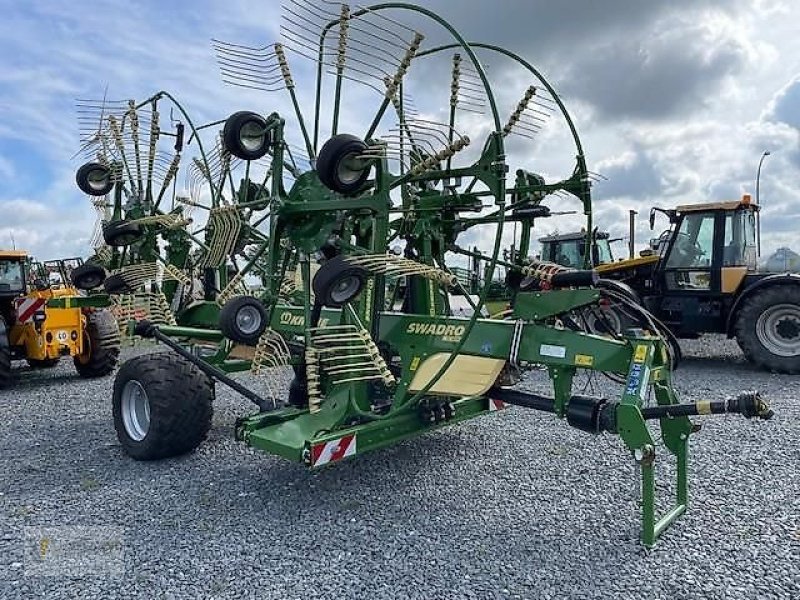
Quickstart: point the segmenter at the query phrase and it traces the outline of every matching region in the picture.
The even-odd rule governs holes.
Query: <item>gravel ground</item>
[[[717,337],[684,344],[689,357],[676,374],[676,386],[684,398],[716,398],[745,389],[759,388],[777,412],[772,422],[749,422],[737,416],[708,418],[691,443],[690,511],[667,532],[653,551],[645,551],[638,542],[637,481],[632,463],[618,438],[584,434],[547,415],[516,408],[451,427],[319,472],[256,452],[233,440],[232,423],[251,406],[220,386],[210,439],[193,455],[154,463],[138,463],[122,455],[109,416],[112,378],[90,381],[76,379],[69,363],[48,372],[22,371],[16,388],[0,393],[0,598],[61,597],[102,598],[595,598],[800,598],[800,378],[757,372],[741,359],[735,344]],[[44,554],[39,528],[80,526],[96,537],[109,536],[108,560],[91,576],[42,572],[24,536],[33,531]],[[78,530],[61,528],[51,538],[56,540]],[[540,372],[529,385],[539,386]]]

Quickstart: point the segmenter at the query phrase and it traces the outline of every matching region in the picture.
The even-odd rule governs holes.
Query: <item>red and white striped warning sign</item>
[[[490,412],[500,410],[507,408],[507,404],[503,401],[489,398],[488,401],[488,409]]]
[[[317,467],[352,456],[356,454],[356,434],[349,434],[335,440],[313,444],[311,448],[311,467]]]
[[[43,308],[46,303],[46,299],[38,298],[20,298],[15,301],[16,307],[17,320],[22,323],[24,323],[32,320],[35,313]]]

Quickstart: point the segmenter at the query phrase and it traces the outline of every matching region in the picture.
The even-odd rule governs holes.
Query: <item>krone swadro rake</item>
[[[259,410],[236,423],[236,436],[251,446],[316,468],[513,404],[553,413],[581,431],[619,435],[640,470],[642,483],[642,541],[648,545],[687,508],[687,448],[695,414],[733,413],[767,419],[772,413],[756,392],[745,392],[734,398],[681,403],[672,387],[672,372],[680,353],[665,331],[624,286],[601,282],[594,271],[568,269],[529,260],[530,225],[544,199],[578,200],[591,228],[590,177],[576,130],[554,88],[528,62],[504,48],[465,41],[443,18],[421,7],[393,2],[355,9],[343,4],[286,0],[281,42],[263,48],[214,41],[224,81],[248,89],[288,93],[274,98],[291,115],[236,112],[224,123],[223,149],[246,166],[241,188],[268,202],[264,217],[251,223],[245,245],[223,243],[200,264],[218,266],[235,251],[247,261],[236,264],[236,283],[223,290],[210,286],[192,309],[195,319],[190,326],[137,322],[135,332],[165,344],[170,351],[136,357],[122,365],[113,388],[114,421],[124,450],[136,459],[151,460],[188,452],[202,442],[210,427],[215,382],[229,386],[257,404]],[[555,152],[547,153],[552,170],[566,167],[567,177],[546,179],[523,164],[509,173],[511,157],[529,159],[548,141],[566,138],[575,144],[569,160],[558,166]],[[484,288],[469,295],[452,270],[479,240],[490,244]],[[490,281],[498,265],[507,270],[514,301],[502,320],[482,317]],[[655,515],[655,464],[668,456],[677,463],[676,500],[666,515]],[[623,333],[590,334],[584,316],[595,312],[594,332],[610,299],[623,306],[638,326]],[[572,391],[575,378],[598,371],[620,383],[620,397],[605,398]],[[549,397],[516,390],[513,385],[532,368],[545,368],[554,387]],[[317,75],[310,99],[298,91],[290,61],[310,60]],[[220,208],[214,234],[222,240],[240,239],[239,224]],[[228,375],[245,369],[268,379],[270,394],[262,394]],[[249,180],[250,163],[268,157],[269,177],[261,182]],[[450,40],[426,48],[425,26]],[[502,94],[492,87],[483,64],[504,81]],[[452,317],[455,301],[471,305],[469,317]],[[499,260],[501,245],[513,242],[517,250],[509,260]],[[275,381],[290,379],[284,398]],[[520,239],[512,239],[512,224],[522,224]],[[536,134],[545,126],[553,131],[541,141]],[[250,292],[243,295],[237,285],[248,282]],[[405,14],[416,26],[401,23]],[[310,100],[311,113],[300,110]]]

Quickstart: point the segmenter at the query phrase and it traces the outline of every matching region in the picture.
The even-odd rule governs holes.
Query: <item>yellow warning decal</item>
[[[420,362],[420,357],[413,357],[409,367],[410,371],[416,371],[419,366]]]
[[[707,400],[703,401],[696,402],[697,412],[700,415],[708,415],[712,414],[711,409],[711,402]]]
[[[635,351],[634,358],[634,362],[641,363],[645,361],[647,356],[648,348],[650,348],[646,345],[637,345]]]
[[[575,356],[574,363],[578,366],[589,367],[593,366],[594,362],[594,357],[590,355],[576,354]]]

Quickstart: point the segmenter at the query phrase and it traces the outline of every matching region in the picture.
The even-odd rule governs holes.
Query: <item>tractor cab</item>
[[[728,294],[736,291],[748,273],[757,271],[757,259],[756,216],[758,207],[750,202],[750,197],[746,195],[741,201],[723,202],[681,206],[666,212],[670,218],[671,227],[659,266],[661,273],[660,282],[663,292],[707,292],[713,294]]]
[[[9,322],[13,307],[13,300],[27,293],[26,274],[27,253],[23,251],[11,250],[0,250],[0,315]]]
[[[584,268],[587,264],[585,255],[587,236],[585,231],[562,234],[557,234],[540,238],[541,248],[541,261],[550,262],[573,268]],[[592,255],[587,266],[595,266],[614,262],[609,236],[607,232],[594,231],[593,236]]]
[[[670,325],[678,335],[691,335],[697,332],[726,331],[729,324],[729,315],[740,292],[763,276],[757,274],[757,207],[746,194],[740,201],[719,202],[679,206],[674,209],[652,209],[650,217],[651,229],[654,223],[656,212],[663,212],[670,220],[670,229],[661,236],[664,243],[648,290],[638,290],[649,297],[646,301],[651,309]]]

